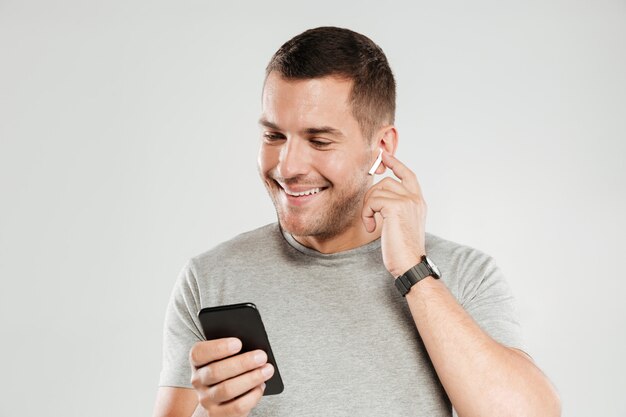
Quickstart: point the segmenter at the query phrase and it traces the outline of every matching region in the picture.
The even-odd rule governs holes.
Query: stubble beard
[[[266,187],[274,205],[281,228],[294,236],[313,236],[324,241],[339,235],[348,229],[360,219],[363,201],[365,195],[369,187],[368,178],[364,177],[361,182],[358,178],[354,178],[350,187],[331,197],[330,206],[318,213],[312,212],[311,208],[289,207],[285,208],[280,202],[282,189],[270,179],[271,186],[266,183]],[[333,185],[321,193],[337,193]]]

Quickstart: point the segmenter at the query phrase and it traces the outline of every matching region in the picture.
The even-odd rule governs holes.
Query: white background
[[[255,170],[263,70],[273,52],[287,39],[309,28],[326,24],[347,27],[370,36],[387,54],[398,81],[399,157],[417,173],[429,206],[428,231],[493,254],[510,281],[519,302],[529,352],[556,385],[564,403],[564,416],[626,416],[624,272],[626,192],[626,3],[622,1],[452,1],[397,3],[389,1],[232,3],[204,1],[0,1],[0,416],[138,416],[151,414],[160,368],[162,318],[174,280],[186,260],[237,234],[275,220],[274,211]]]

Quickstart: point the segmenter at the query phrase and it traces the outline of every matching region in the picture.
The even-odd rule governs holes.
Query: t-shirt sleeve
[[[200,324],[197,318],[200,302],[198,286],[191,259],[180,272],[169,300],[165,318],[163,334],[163,350],[162,369],[160,375],[159,386],[165,386],[191,388],[191,370],[189,362],[189,351],[195,343],[204,339]]]
[[[465,309],[473,318],[481,328],[495,340],[505,346],[525,350],[519,318],[515,300],[509,285],[500,269],[493,258],[485,254],[481,254],[466,266],[464,273],[467,279],[461,303]]]

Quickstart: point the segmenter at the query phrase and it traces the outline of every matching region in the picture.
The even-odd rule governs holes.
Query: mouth
[[[295,186],[290,187],[285,184],[283,184],[276,182],[288,202],[293,205],[299,206],[307,203],[313,201],[319,197],[328,187]]]
[[[294,192],[284,188],[283,187],[283,191],[288,195],[294,197],[300,197],[317,194],[317,193],[321,192],[323,188],[314,188],[299,192]]]

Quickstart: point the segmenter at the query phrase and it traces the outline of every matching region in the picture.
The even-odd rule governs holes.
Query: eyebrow
[[[328,134],[333,135],[339,137],[345,137],[345,135],[338,129],[328,126],[321,126],[317,127],[310,127],[303,130],[303,133],[310,135]],[[264,118],[259,119],[259,124],[268,128],[280,131],[282,129],[276,124],[271,122]]]

